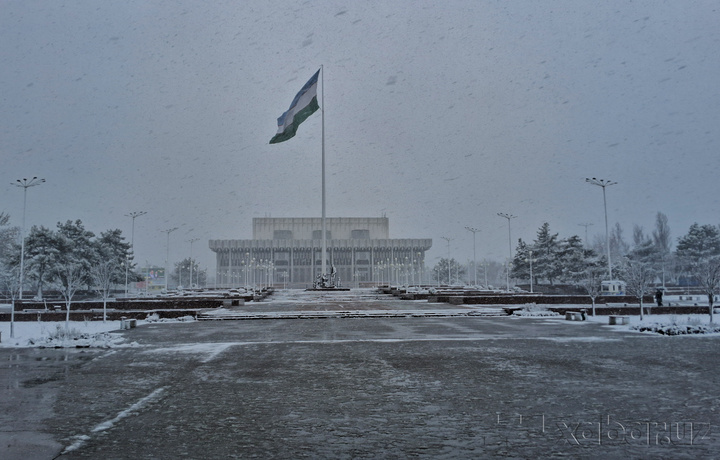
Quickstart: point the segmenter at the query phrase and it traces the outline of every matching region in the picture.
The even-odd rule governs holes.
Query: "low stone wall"
[[[120,310],[107,311],[107,320],[111,321],[116,320],[120,321],[121,317],[139,319],[145,319],[151,314],[155,313],[161,318],[177,318],[187,316],[197,317],[203,310],[189,309],[173,309],[169,310]],[[37,313],[16,312],[13,319],[18,322],[40,321],[45,322],[61,322],[66,320],[66,311],[60,312],[49,311]],[[102,320],[103,316],[102,311],[77,311],[71,310],[70,315],[70,321],[95,321]],[[0,321],[7,322],[11,320],[11,313],[0,313]]]
[[[653,315],[679,315],[677,316],[692,314],[709,314],[709,308],[706,306],[668,306],[658,307],[653,304],[644,304],[643,309],[646,316],[651,319]],[[636,301],[634,304],[626,306],[616,305],[596,304],[595,311],[596,315],[629,315],[640,316],[640,308]],[[573,307],[550,307],[549,310],[557,312],[564,315],[566,311],[578,311],[577,305]],[[592,312],[592,306],[583,307],[589,316]]]
[[[532,303],[540,305],[544,304],[557,305],[573,304],[574,305],[591,305],[591,299],[587,296],[559,296],[524,294],[513,294],[470,296],[459,294],[455,295],[443,294],[438,295],[429,295],[427,298],[429,302],[433,302],[448,303],[456,305],[520,305]],[[614,296],[610,297],[602,297],[596,300],[596,305],[608,303],[617,304],[636,304],[638,301],[636,297],[626,296]],[[648,296],[644,302],[652,303],[652,296]]]
[[[146,299],[120,300],[107,301],[107,309],[124,310],[147,310],[192,309],[215,308],[222,307],[227,301],[236,300],[243,300],[252,301],[253,297],[250,295],[245,297],[215,298],[198,298]],[[15,312],[21,312],[24,310],[45,310],[46,306],[48,310],[54,310],[56,306],[61,307],[62,311],[65,311],[65,301],[59,301],[37,302],[35,301],[24,301],[15,303]],[[84,301],[71,303],[71,311],[78,310],[95,310],[103,308],[103,302],[101,301]]]

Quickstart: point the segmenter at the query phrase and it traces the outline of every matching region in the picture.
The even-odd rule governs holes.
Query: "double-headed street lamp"
[[[465,229],[473,233],[473,256],[474,278],[474,284],[477,288],[477,273],[476,252],[476,246],[475,237],[476,233],[480,231],[479,229],[472,227],[466,226]]]
[[[608,219],[607,214],[606,193],[605,188],[618,183],[610,180],[599,179],[595,178],[585,178],[586,182],[600,187],[602,188],[603,192],[604,212],[605,216],[606,238],[606,244],[608,267],[608,271],[609,279],[612,280],[612,271],[610,249],[609,236]]]
[[[508,232],[509,252],[509,256],[507,265],[506,270],[506,278],[507,290],[510,291],[509,284],[509,280],[510,266],[512,259],[512,248],[511,231],[510,220],[517,217],[513,215],[505,213],[497,213],[498,216],[508,219]]]
[[[16,180],[12,185],[24,188],[23,209],[23,214],[21,236],[21,254],[19,280],[19,298],[22,302],[23,294],[24,261],[25,231],[26,203],[27,192],[27,188],[39,185],[45,182],[45,179],[40,179],[35,176],[31,179],[27,179],[25,178]]]

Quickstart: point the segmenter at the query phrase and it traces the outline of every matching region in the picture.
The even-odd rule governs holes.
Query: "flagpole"
[[[327,235],[326,228],[326,194],[325,171],[325,127],[324,104],[324,66],[321,64],[321,90],[322,102],[321,111],[322,119],[321,123],[322,127],[322,184],[321,188],[322,192],[322,245],[321,258],[322,262],[321,264],[322,270],[321,274],[324,275],[327,273],[326,268],[326,258],[327,244],[326,239]]]

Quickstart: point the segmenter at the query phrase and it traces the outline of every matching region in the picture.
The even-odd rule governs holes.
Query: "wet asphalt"
[[[720,451],[719,337],[662,337],[594,323],[535,318],[499,317],[408,317],[374,318],[277,319],[149,324],[124,332],[127,347],[110,349],[0,349],[0,379],[4,389],[0,407],[0,459],[99,458],[107,459],[252,458],[717,458]],[[312,296],[298,293],[259,304],[238,307],[246,310],[331,309],[335,303],[358,309],[428,308],[426,304],[404,303],[377,295]]]

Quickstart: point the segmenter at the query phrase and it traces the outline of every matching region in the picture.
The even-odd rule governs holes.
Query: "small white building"
[[[608,280],[601,282],[601,295],[613,296],[614,295],[618,296],[622,296],[626,295],[626,283],[621,280]]]

